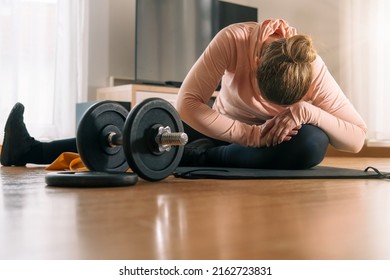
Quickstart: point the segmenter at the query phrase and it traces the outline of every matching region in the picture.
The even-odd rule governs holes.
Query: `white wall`
[[[108,77],[113,76],[134,78],[135,22],[135,0],[94,0],[90,6],[90,32],[89,55],[89,74],[88,88],[90,101],[95,98],[96,88],[108,85]],[[256,7],[259,11],[259,21],[269,18],[284,18],[293,26],[297,28],[299,33],[309,34],[313,37],[315,45],[336,80],[339,80],[340,72],[340,12],[342,0],[324,0],[320,1],[304,0],[227,0],[225,1]]]
[[[91,100],[95,99],[96,88],[99,87],[104,86],[109,73],[109,42],[108,38],[109,30],[109,15],[107,11],[109,10],[109,0],[96,0],[89,5],[90,9],[89,20],[89,47],[88,54],[89,52],[88,65],[88,99]]]
[[[336,80],[339,80],[340,68],[340,7],[343,0],[324,0],[320,1],[304,0],[287,1],[285,0],[259,0],[259,20],[261,21],[267,18],[282,18],[288,21],[289,24],[297,28],[298,33],[311,35],[314,41],[314,44],[318,52],[324,60]]]
[[[89,39],[88,92],[88,99],[93,101],[96,97],[96,89],[108,85],[109,76],[134,77],[134,60],[135,56],[134,52],[135,48],[134,40],[135,36],[135,0],[94,0],[90,5],[89,25],[90,30]]]

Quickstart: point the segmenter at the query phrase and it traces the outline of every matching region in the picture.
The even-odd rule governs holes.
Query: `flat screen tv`
[[[224,27],[236,22],[257,21],[258,17],[258,12],[256,8],[218,0],[136,0],[136,44],[135,77],[136,81],[155,84],[179,86],[194,63],[204,50],[216,33]]]

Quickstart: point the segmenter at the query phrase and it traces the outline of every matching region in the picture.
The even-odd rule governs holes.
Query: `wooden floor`
[[[7,259],[390,259],[390,181],[373,179],[355,180],[336,179],[326,180],[249,180],[245,181],[199,180],[190,180],[170,178],[156,183],[141,181],[133,187],[89,189],[47,187],[44,182],[45,169],[34,166],[28,168],[0,167],[0,259]],[[326,158],[324,165],[362,169],[370,164],[384,171],[390,171],[390,158]]]

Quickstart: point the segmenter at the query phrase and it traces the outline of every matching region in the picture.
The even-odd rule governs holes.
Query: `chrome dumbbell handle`
[[[188,137],[186,133],[182,132],[171,132],[171,128],[169,126],[165,127],[160,127],[158,128],[158,132],[155,138],[155,140],[158,145],[159,151],[161,152],[168,151],[170,150],[172,146],[182,146],[188,143]]]
[[[169,151],[172,146],[182,146],[188,143],[188,137],[186,133],[182,132],[171,132],[171,128],[168,126],[166,127],[160,126],[156,135],[155,140],[158,146],[159,152]],[[122,135],[118,134],[114,132],[112,132],[107,135],[107,142],[110,147],[114,147],[119,146],[123,144],[123,140]]]

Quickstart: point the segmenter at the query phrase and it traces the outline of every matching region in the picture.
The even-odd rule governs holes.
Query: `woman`
[[[366,132],[366,125],[328,71],[322,59],[315,52],[310,37],[297,34],[296,30],[284,21],[285,20],[267,20],[261,23],[240,23],[229,26],[218,33],[189,72],[180,89],[177,104],[177,109],[183,121],[196,130],[210,138],[226,142],[222,145],[205,140],[199,140],[193,144],[198,143],[199,147],[193,149],[193,158],[189,157],[183,159],[187,165],[204,165],[258,168],[273,168],[294,169],[309,168],[318,164],[323,160],[329,143],[341,151],[358,152],[364,143]],[[212,108],[206,105],[221,80],[221,89]]]
[[[193,166],[205,165],[250,168],[298,169],[309,168],[318,164],[323,160],[329,143],[340,150],[358,153],[364,143],[366,132],[365,123],[341,90],[314,49],[310,37],[297,34],[295,29],[279,18],[279,20],[267,20],[261,23],[250,22],[234,24],[225,28],[218,33],[189,72],[180,89],[177,102],[177,109],[185,124],[185,129],[191,142],[187,144],[180,165]],[[63,152],[77,152],[76,139],[69,139],[43,143],[36,140],[29,135],[23,121],[23,105],[16,104],[10,115],[6,125],[1,160],[2,165],[24,165],[28,163],[50,163]],[[221,88],[212,108],[208,107],[208,102],[220,82]]]

